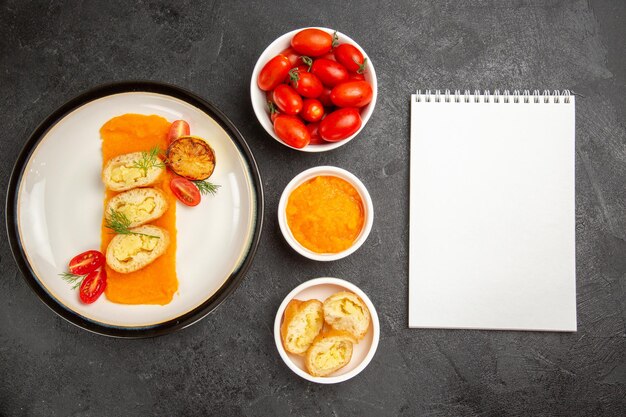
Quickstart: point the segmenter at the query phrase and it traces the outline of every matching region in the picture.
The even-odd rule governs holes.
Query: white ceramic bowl
[[[257,85],[257,81],[259,73],[265,64],[272,58],[289,47],[291,40],[295,34],[302,30],[308,28],[300,28],[292,31],[283,35],[270,44],[264,51],[259,58],[253,70],[250,88],[252,105],[257,118],[269,135],[284,145],[296,150],[307,152],[322,152],[332,150],[344,145],[357,136],[367,123],[375,107],[377,96],[377,80],[374,67],[370,58],[365,52],[354,40],[342,33],[337,31],[338,38],[340,43],[349,43],[353,45],[361,51],[366,60],[365,80],[371,84],[373,91],[372,101],[366,106],[361,109],[362,126],[356,133],[342,141],[316,145],[312,144],[301,149],[293,148],[285,143],[275,135],[267,106],[266,92],[262,91]],[[336,31],[328,28],[318,27],[317,28],[332,34]]]
[[[285,188],[281,196],[278,208],[278,218],[280,230],[288,244],[296,251],[307,258],[318,261],[333,261],[346,257],[356,251],[366,240],[371,230],[374,216],[373,204],[370,196],[364,184],[355,176],[346,170],[332,166],[319,166],[308,169],[302,172],[292,179]],[[305,182],[317,176],[333,176],[341,178],[353,185],[359,193],[363,202],[365,219],[362,231],[351,247],[341,252],[335,253],[317,253],[310,250],[301,245],[294,237],[288,225],[287,220],[286,209],[289,196],[293,190]]]
[[[376,352],[380,336],[380,326],[378,316],[375,308],[368,296],[358,287],[342,279],[326,277],[313,279],[305,282],[295,288],[285,297],[276,314],[274,326],[274,333],[276,346],[281,357],[287,366],[296,374],[309,381],[324,384],[330,384],[342,382],[352,378],[357,375],[367,367]],[[287,304],[293,299],[305,300],[317,299],[323,302],[329,296],[337,292],[346,290],[355,293],[362,299],[369,309],[371,317],[371,324],[364,338],[354,345],[351,361],[344,367],[327,377],[315,377],[306,372],[304,364],[304,357],[288,353],[283,346],[280,334],[280,329]]]

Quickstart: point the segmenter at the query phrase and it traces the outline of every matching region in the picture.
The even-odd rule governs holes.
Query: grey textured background
[[[342,1],[250,3],[242,1],[98,2],[32,2],[0,0],[0,183],[4,199],[10,171],[22,145],[35,126],[60,104],[94,85],[118,80],[148,79],[175,83],[215,102],[239,127],[258,159],[265,189],[267,215],[256,261],[239,289],[208,318],[181,332],[149,340],[116,340],[90,334],[56,317],[28,288],[14,264],[4,233],[0,245],[0,414],[10,416],[244,415],[250,416],[322,415],[327,416],[626,416],[626,124],[626,1],[394,1],[391,7],[384,2]],[[417,88],[570,89],[584,96],[577,99],[576,137],[577,291],[579,332],[570,334],[407,329],[407,269],[409,94]],[[312,156],[288,150],[265,134],[253,115],[248,90],[251,72],[258,55],[276,36],[310,24],[336,28],[357,40],[373,59],[379,78],[379,100],[372,119],[357,139],[337,151]],[[352,281],[368,293],[379,310],[382,329],[380,347],[370,366],[357,378],[337,386],[318,386],[303,381],[286,368],[275,351],[271,327],[276,308],[286,293],[299,283],[316,276],[337,276]],[[298,172],[321,163],[345,167],[366,182],[375,203],[376,221],[366,245],[347,259],[328,264],[307,261],[288,249],[277,228],[276,209],[282,187]]]

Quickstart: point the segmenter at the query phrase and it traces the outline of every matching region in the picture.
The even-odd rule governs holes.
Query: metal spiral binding
[[[474,90],[473,93],[469,90],[464,90],[462,94],[460,90],[456,90],[452,93],[447,89],[442,92],[441,90],[426,90],[422,94],[422,90],[418,90],[415,98],[416,102],[434,102],[438,103],[443,102],[448,103],[453,102],[458,103],[462,102],[467,103],[519,103],[570,103],[572,97],[570,90],[566,90],[560,91],[554,89],[551,93],[548,89],[541,92],[535,89],[531,94],[529,90],[515,90],[511,93],[505,89],[502,94],[497,88],[491,95],[490,90]]]

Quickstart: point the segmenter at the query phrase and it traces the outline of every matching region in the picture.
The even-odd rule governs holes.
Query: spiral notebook
[[[567,92],[479,92],[419,91],[411,97],[409,316],[409,327],[560,331],[576,331],[575,258],[575,98]]]

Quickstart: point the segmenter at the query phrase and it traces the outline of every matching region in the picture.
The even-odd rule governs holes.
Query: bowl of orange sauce
[[[304,171],[292,179],[283,191],[278,208],[278,218],[281,231],[288,244],[297,252],[310,259],[320,261],[331,261],[341,259],[355,252],[366,240],[371,230],[374,214],[372,200],[364,184],[355,176],[346,170],[332,166],[318,166]]]

